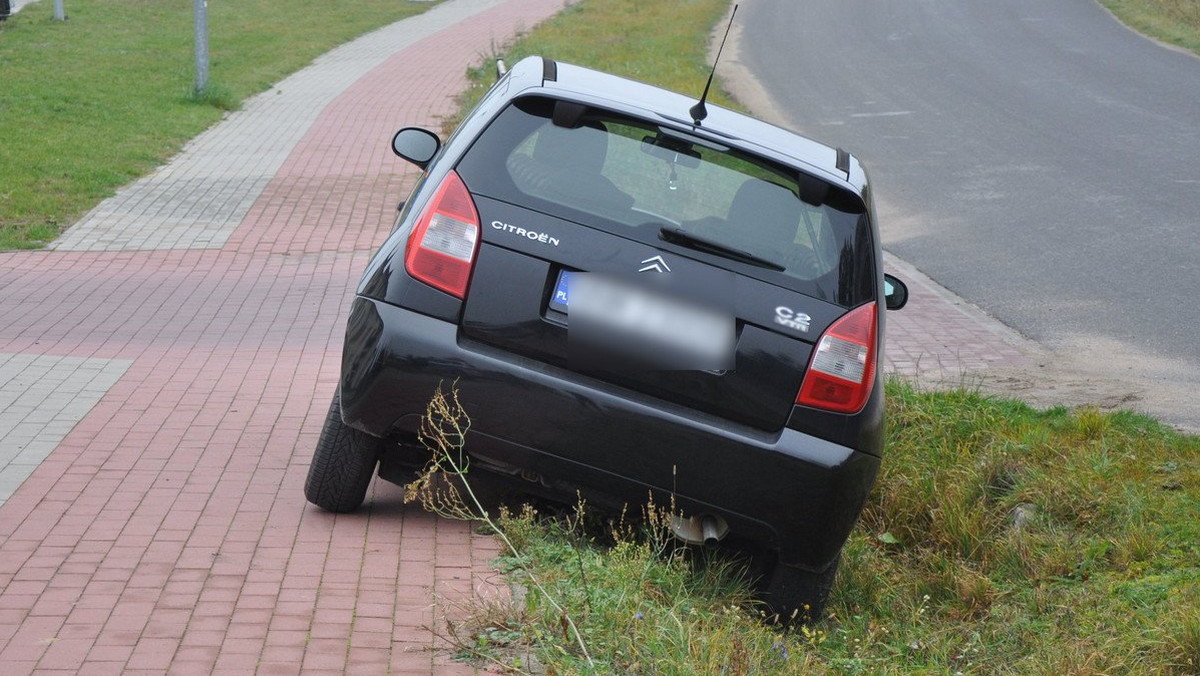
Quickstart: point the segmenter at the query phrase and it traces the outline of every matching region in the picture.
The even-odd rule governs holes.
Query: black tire
[[[840,559],[840,553],[824,572],[812,572],[777,563],[773,564],[760,580],[758,589],[761,600],[767,605],[771,619],[788,624],[811,624],[819,622],[824,618],[824,612],[836,575]]]
[[[383,440],[346,425],[342,419],[340,404],[340,391],[335,391],[309,470],[305,486],[305,495],[308,501],[326,510],[339,513],[352,512],[361,506],[375,471],[384,444]]]

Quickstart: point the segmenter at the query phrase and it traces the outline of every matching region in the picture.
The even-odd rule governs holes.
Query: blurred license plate
[[[633,284],[598,274],[563,271],[560,275],[549,306],[569,313],[568,335],[573,344],[583,345],[640,363],[667,369],[723,369],[731,367],[736,323],[731,314],[654,292]]]

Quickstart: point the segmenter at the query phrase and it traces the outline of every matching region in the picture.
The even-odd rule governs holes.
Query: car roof
[[[647,119],[656,119],[696,134],[705,135],[717,142],[734,144],[767,156],[776,155],[795,165],[810,168],[830,180],[861,194],[866,186],[866,176],[857,159],[840,149],[831,147],[770,123],[706,102],[708,115],[697,129],[688,112],[697,99],[651,85],[603,72],[541,57],[527,57],[514,66],[509,75],[515,87],[508,94],[512,97],[531,94],[533,90],[557,98],[565,98],[630,114]]]

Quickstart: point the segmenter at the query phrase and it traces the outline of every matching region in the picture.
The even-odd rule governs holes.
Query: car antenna
[[[695,126],[700,126],[702,121],[707,117],[706,101],[715,72],[716,67],[718,63],[733,22],[734,17],[738,8],[738,4],[734,4],[733,8],[727,28],[720,45],[711,71],[702,95],[699,101],[689,109],[689,113],[693,120]]]

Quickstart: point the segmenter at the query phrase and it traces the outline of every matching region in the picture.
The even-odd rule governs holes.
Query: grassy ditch
[[[668,510],[652,505],[637,526],[597,518],[585,506],[549,518],[530,509],[492,523],[512,547],[499,564],[529,590],[524,600],[480,606],[450,622],[452,637],[462,657],[506,665],[516,673],[540,670],[555,674],[829,674],[1196,675],[1200,667],[1200,437],[1186,437],[1137,414],[1058,409],[1043,411],[969,392],[931,393],[894,381],[888,385],[890,423],[887,462],[861,522],[847,546],[825,620],[812,626],[784,628],[763,620],[739,567],[701,552],[673,549],[663,522]],[[445,457],[457,457],[460,444],[444,447]]]
[[[26,7],[0,25],[0,249],[39,248],[116,188],[151,171],[244,98],[265,89],[333,47],[377,27],[426,10],[432,4],[399,0],[362,0],[334,5],[264,0],[210,1],[209,5],[210,87],[198,96],[194,92],[193,2],[146,0],[66,0],[67,22],[54,21],[51,0]]]
[[[1200,55],[1200,4],[1193,0],[1100,0],[1102,4],[1112,11],[1123,22],[1144,34],[1166,43],[1178,46]]]

